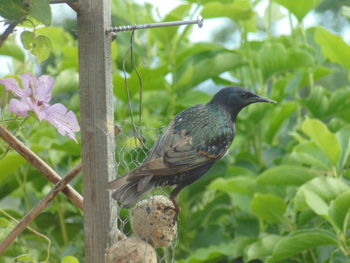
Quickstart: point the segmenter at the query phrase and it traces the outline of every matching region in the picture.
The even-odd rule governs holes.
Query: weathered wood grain
[[[111,52],[111,38],[109,34],[106,34],[106,30],[111,24],[110,0],[83,0],[79,2],[78,26],[79,59],[81,118],[81,131],[82,139],[84,187],[83,193],[84,199],[84,214],[85,254],[87,263],[100,263],[104,262],[104,257],[105,249],[108,243],[108,238],[111,214],[111,202],[109,194],[105,189],[107,182],[114,178],[115,167],[114,154],[114,130],[112,77]]]

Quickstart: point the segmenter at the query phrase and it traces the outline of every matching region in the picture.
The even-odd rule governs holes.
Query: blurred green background
[[[349,232],[350,204],[350,143],[350,88],[349,81],[350,59],[350,0],[294,0],[240,0],[194,1],[137,1],[111,1],[113,25],[139,24],[166,21],[194,19],[200,14],[205,18],[204,27],[200,29],[196,26],[176,27],[135,31],[134,60],[142,78],[143,90],[142,125],[147,147],[151,146],[156,138],[156,131],[166,126],[177,113],[196,103],[206,103],[214,92],[225,86],[243,86],[259,94],[278,101],[277,106],[254,104],[242,112],[237,121],[237,134],[234,142],[225,158],[221,160],[200,180],[185,189],[178,198],[181,207],[178,242],[175,251],[175,261],[183,263],[216,262],[258,262],[347,263],[350,256]],[[40,9],[25,10],[22,0],[11,1],[11,6],[7,0],[0,4],[0,15],[4,18],[3,23],[21,21],[15,34],[11,35],[0,50],[2,64],[0,76],[28,72],[51,75],[56,79],[53,102],[61,102],[79,116],[79,94],[77,29],[75,13],[64,5],[51,5],[45,0],[40,2]],[[83,262],[84,244],[83,238],[82,213],[61,194],[34,222],[31,226],[52,241],[51,248],[47,249],[47,239],[26,230],[1,257],[0,262],[43,262],[50,251],[50,262],[60,262],[66,255],[75,257],[64,259]],[[4,238],[15,224],[5,213],[20,220],[53,186],[12,150],[4,154],[8,146],[0,141],[0,241]],[[81,146],[62,136],[46,122],[39,123],[32,117],[20,126],[21,120],[10,121],[14,116],[2,110],[1,123],[13,131],[17,130],[16,135],[51,165],[58,172],[63,175],[81,159]],[[117,124],[131,123],[122,69],[123,60],[129,46],[130,32],[119,33],[112,44],[113,76],[116,109],[115,118]],[[144,149],[140,149],[125,136],[120,136],[118,143],[125,152],[116,151],[126,164],[120,167],[119,173],[144,159]],[[138,121],[139,111],[139,81],[129,58],[126,64],[133,116]],[[23,31],[31,31],[45,39],[25,50],[26,42],[21,42],[20,36]],[[82,176],[78,176],[71,185],[82,193]],[[4,89],[0,87],[0,96],[4,97]],[[22,22],[23,17],[28,17],[30,21]]]

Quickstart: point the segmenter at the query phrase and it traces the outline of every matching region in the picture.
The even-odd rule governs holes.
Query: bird
[[[174,205],[175,212],[179,213],[179,206],[176,201],[176,197],[184,187],[193,183],[208,171],[213,165],[217,161],[225,155],[233,141],[235,134],[235,124],[238,113],[245,107],[251,104],[260,102],[271,103],[277,103],[270,99],[259,96],[241,87],[230,86],[220,89],[207,104],[197,104],[179,113],[173,120],[153,146],[144,160],[140,165],[123,176],[108,183],[107,190],[114,190],[112,197],[119,202],[126,208],[130,208],[146,193],[155,187],[168,186],[176,186],[170,194],[170,198]]]

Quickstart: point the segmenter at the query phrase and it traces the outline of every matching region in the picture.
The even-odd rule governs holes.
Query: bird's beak
[[[268,103],[272,103],[276,104],[277,102],[273,100],[259,96],[260,95],[256,95],[250,98],[251,102],[251,103],[262,102]]]

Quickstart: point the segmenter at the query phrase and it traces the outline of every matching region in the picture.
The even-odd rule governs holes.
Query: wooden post
[[[115,167],[114,150],[114,126],[111,54],[111,39],[110,34],[106,34],[106,29],[110,27],[111,19],[110,0],[83,0],[79,2],[78,25],[79,62],[81,117],[81,128],[83,157],[82,161],[83,165],[84,226],[86,263],[103,263],[105,251],[108,241],[111,213],[111,202],[109,194],[105,189],[107,182],[114,178]]]

